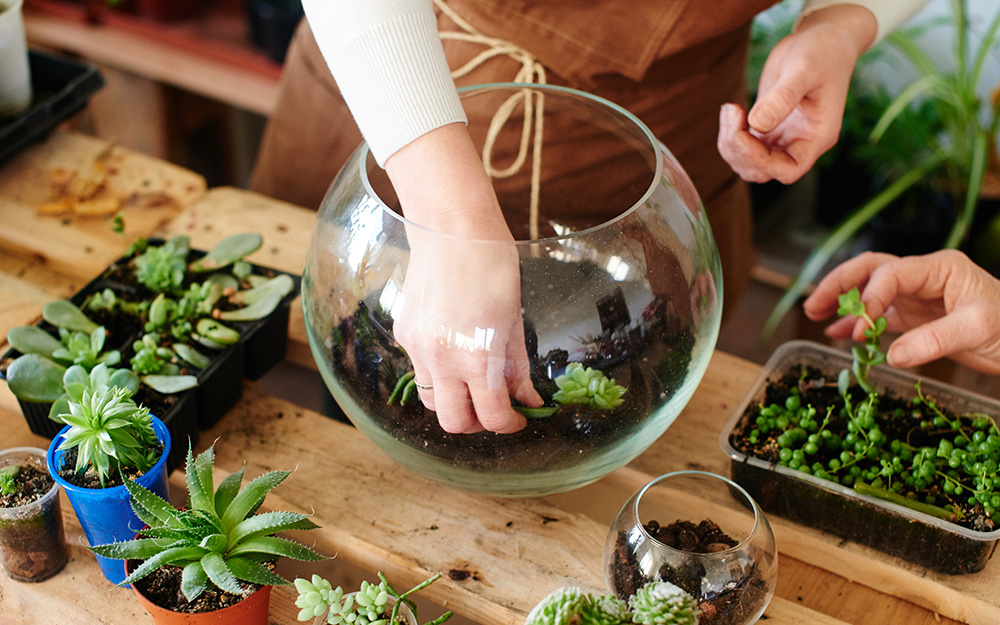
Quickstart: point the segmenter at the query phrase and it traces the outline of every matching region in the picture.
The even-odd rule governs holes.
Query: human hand
[[[932,254],[900,258],[889,254],[867,252],[836,267],[819,284],[804,304],[805,315],[814,320],[826,319],[835,313],[839,295],[858,285],[869,317],[873,319],[883,315],[887,317],[889,332],[903,332],[891,345],[887,353],[888,363],[896,368],[916,366],[946,356],[985,373],[1000,374],[1000,282],[961,253],[953,250],[943,250]],[[863,341],[866,321],[846,316],[827,327],[828,336]]]
[[[525,418],[511,407],[510,396],[533,408],[544,403],[532,386],[521,315],[519,257],[490,183],[464,126],[450,125],[428,133],[387,159],[386,167],[408,219],[420,225],[407,227],[410,256],[403,287],[404,304],[394,323],[394,335],[411,359],[422,403],[436,412],[442,429],[454,433],[471,433],[486,430],[502,433],[516,432],[525,426]]]
[[[720,112],[720,127],[717,145],[720,153],[738,175],[748,182],[762,183],[774,179],[788,185],[797,180],[812,167],[818,158],[836,143],[839,136],[846,97],[855,62],[875,37],[877,26],[875,18],[867,9],[852,5],[837,5],[814,13],[803,19],[795,33],[781,40],[770,53],[763,68],[756,102],[747,115],[737,104],[724,104]]]

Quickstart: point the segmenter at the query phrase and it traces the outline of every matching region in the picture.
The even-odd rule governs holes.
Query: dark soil
[[[112,465],[103,486],[94,468],[89,468],[82,474],[75,472],[78,450],[74,448],[66,451],[62,465],[58,472],[59,476],[68,482],[79,487],[92,489],[111,488],[124,484],[124,479],[134,480],[143,474],[131,467],[124,467],[124,476]],[[157,456],[163,452],[163,445],[159,441],[155,449]]]
[[[692,558],[683,566],[675,568],[664,563],[657,572],[657,580],[671,583],[683,589],[694,597],[701,612],[699,619],[700,625],[725,625],[745,622],[759,612],[768,598],[767,581],[762,578],[755,562],[744,578],[726,586],[720,591],[710,596],[704,595],[702,585],[706,572],[701,563]],[[662,527],[654,520],[643,526],[655,539],[680,551],[705,554],[725,550],[737,545],[738,541],[727,535],[711,520],[706,519],[697,524],[689,521],[677,521]],[[618,536],[612,569],[619,598],[626,600],[648,581],[629,550],[627,533],[623,531]]]
[[[827,375],[812,366],[803,366],[801,370],[794,371],[769,382],[765,390],[764,406],[772,404],[784,405],[793,387],[798,387],[802,405],[812,405],[825,414],[826,407],[834,406],[827,429],[841,438],[847,435],[848,418],[838,412],[844,402],[838,390],[836,375]],[[937,447],[941,436],[952,438],[956,433],[950,429],[920,428],[920,421],[925,418],[923,414],[913,415],[910,401],[890,392],[881,392],[875,417],[877,425],[890,441],[894,439],[904,440],[914,447]],[[730,436],[730,442],[738,452],[776,464],[780,449],[776,440],[779,431],[760,437],[757,444],[751,444],[747,437],[761,409],[761,404],[752,403]],[[939,506],[946,504],[959,511],[953,523],[977,531],[991,531],[997,528],[980,504],[970,505],[967,497],[953,497],[944,493],[938,484],[932,484],[927,490],[917,492],[920,498],[928,494],[934,496]],[[818,453],[810,458],[810,462],[828,463],[830,459],[839,456],[840,450],[820,446]],[[856,385],[849,390],[854,405],[860,405],[867,395]],[[939,409],[950,419],[956,418],[944,405],[938,405]],[[902,411],[904,415],[895,414],[897,410]]]
[[[19,510],[8,518],[0,513],[0,562],[11,577],[19,581],[38,582],[47,579],[62,569],[68,560],[68,554],[65,543],[59,498],[55,497],[40,505],[36,505],[26,510]],[[35,502],[49,492],[54,482],[48,474],[33,466],[23,466],[14,480],[18,492],[7,495],[0,495],[0,508],[13,509]]]
[[[14,478],[15,490],[10,494],[0,494],[0,508],[12,508],[22,506],[41,498],[51,489],[54,482],[47,472],[44,472],[33,466],[21,466],[20,470]]]
[[[578,464],[580,456],[612,447],[644,425],[652,410],[677,389],[687,373],[695,338],[676,329],[680,324],[666,312],[669,307],[655,299],[639,319],[633,320],[626,330],[608,331],[586,343],[539,354],[530,319],[524,323],[533,383],[543,397],[550,397],[557,389],[552,379],[571,361],[599,370],[627,389],[624,403],[612,411],[601,411],[578,405],[564,405],[551,417],[527,420],[527,427],[513,434],[449,434],[440,427],[435,413],[424,408],[415,391],[406,404],[387,402],[399,377],[411,368],[407,357],[391,337],[391,320],[380,318],[361,301],[358,310],[335,329],[331,357],[336,376],[348,381],[345,386],[371,419],[397,440],[421,452],[473,471],[493,474],[524,473],[559,469]]]
[[[243,584],[247,589],[244,595],[225,592],[211,585],[192,602],[188,602],[181,591],[182,568],[172,566],[164,566],[132,584],[136,589],[151,602],[167,610],[184,613],[198,613],[215,611],[235,605],[262,587],[254,584]],[[137,561],[128,561],[130,572],[139,565]]]

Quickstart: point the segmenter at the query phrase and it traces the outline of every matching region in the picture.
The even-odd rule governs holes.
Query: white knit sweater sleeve
[[[431,0],[302,0],[306,15],[321,51],[355,120],[379,165],[398,150],[420,136],[445,124],[467,121],[456,91],[439,38]]]
[[[877,35],[870,47],[874,46],[890,32],[908,20],[930,1],[928,0],[805,0],[795,26],[805,17],[814,12],[834,5],[849,4],[861,6],[870,10],[876,18],[878,25]]]

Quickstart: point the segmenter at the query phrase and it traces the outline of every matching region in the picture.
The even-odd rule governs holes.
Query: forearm
[[[401,148],[430,130],[452,123],[466,121],[438,36],[431,0],[303,0],[304,9],[321,51],[356,122],[380,165]]]
[[[865,49],[872,47],[880,41],[890,32],[909,19],[923,7],[927,4],[929,0],[805,0],[795,27],[796,31],[803,27],[810,16],[817,12],[835,7],[861,7],[867,10],[875,21],[875,32]]]

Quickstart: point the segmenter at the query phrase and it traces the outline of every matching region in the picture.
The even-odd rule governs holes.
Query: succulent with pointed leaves
[[[16,477],[20,471],[20,467],[17,465],[9,465],[0,469],[0,494],[5,495],[10,495],[18,492],[18,486],[15,480]]]
[[[216,489],[213,484],[214,445],[195,457],[190,447],[185,470],[190,504],[183,510],[176,509],[163,499],[134,482],[126,482],[135,514],[149,526],[138,533],[143,537],[126,542],[90,547],[93,552],[108,558],[143,560],[120,584],[132,584],[165,565],[182,568],[181,592],[190,603],[211,586],[233,594],[245,594],[247,589],[241,584],[278,585],[289,583],[265,565],[283,556],[307,562],[326,559],[312,549],[291,540],[275,536],[277,532],[318,528],[306,515],[292,512],[257,512],[268,493],[289,475],[291,471],[272,471],[259,476],[241,488],[244,472],[243,468],[224,478]]]

